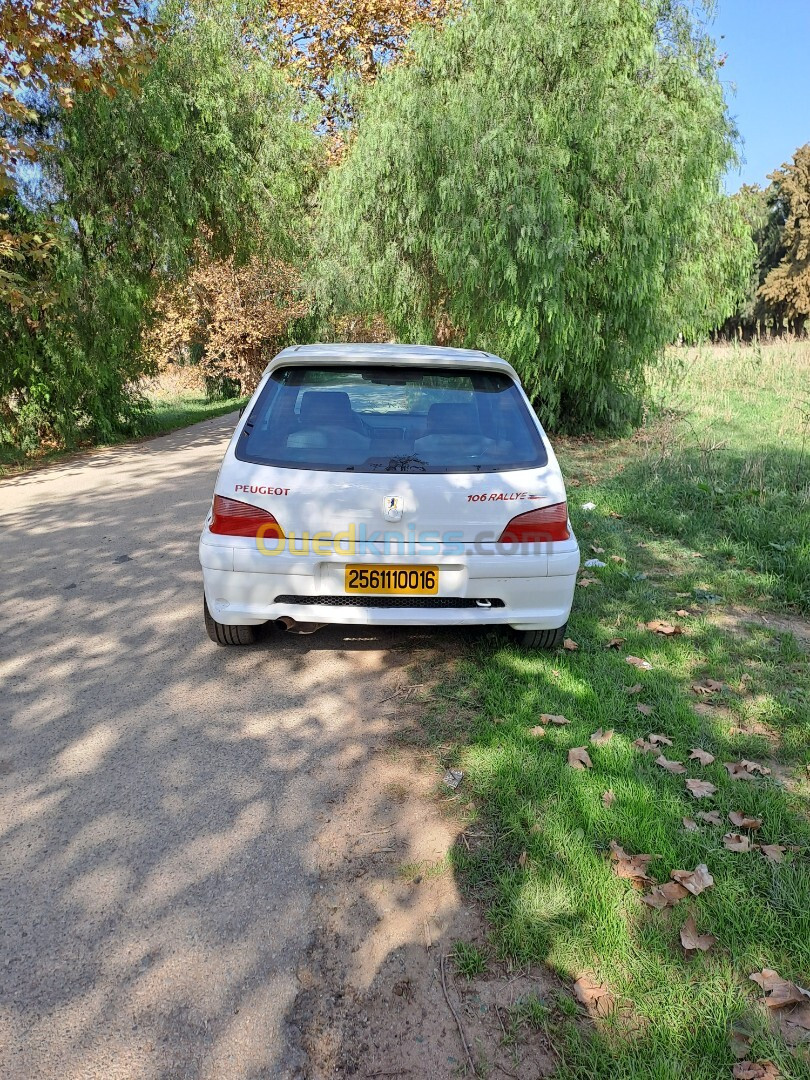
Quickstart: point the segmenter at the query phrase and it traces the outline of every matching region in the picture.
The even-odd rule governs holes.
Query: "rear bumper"
[[[287,617],[302,622],[373,625],[460,625],[507,624],[520,629],[556,629],[568,621],[579,564],[579,550],[574,537],[564,543],[538,545],[534,553],[504,554],[493,545],[456,545],[451,549],[422,551],[415,545],[413,554],[390,556],[332,554],[320,557],[310,550],[299,553],[287,551],[270,556],[258,552],[254,541],[224,545],[208,542],[212,535],[204,531],[199,550],[208,607],[214,619],[226,625],[254,625]],[[347,596],[343,583],[346,563],[394,566],[437,566],[440,574],[439,597],[418,598],[411,607],[404,598],[397,598],[394,605],[376,604],[373,596]]]

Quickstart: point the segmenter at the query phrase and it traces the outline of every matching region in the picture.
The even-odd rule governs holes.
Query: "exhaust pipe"
[[[314,633],[322,628],[327,624],[312,622],[300,622],[288,616],[284,616],[275,621],[282,626],[286,631],[293,634],[306,635]]]

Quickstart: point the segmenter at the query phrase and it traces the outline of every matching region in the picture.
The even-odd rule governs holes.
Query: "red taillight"
[[[545,542],[569,539],[567,501],[524,513],[513,518],[507,525],[499,539],[499,543]]]
[[[209,528],[212,533],[236,536],[245,536],[256,537],[260,535],[265,538],[284,538],[284,533],[272,514],[258,507],[215,494],[213,502],[213,515]]]

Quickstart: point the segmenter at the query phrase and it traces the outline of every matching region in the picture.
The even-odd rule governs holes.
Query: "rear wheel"
[[[258,632],[261,626],[243,625],[228,625],[217,622],[210,613],[204,597],[204,618],[206,630],[210,639],[221,646],[244,646],[254,644],[258,639]]]
[[[563,643],[567,627],[567,623],[556,629],[540,630],[515,631],[517,641],[520,647],[527,649],[537,649],[550,650],[560,647]]]

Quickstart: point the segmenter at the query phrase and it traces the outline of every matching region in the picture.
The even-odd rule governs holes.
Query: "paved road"
[[[312,637],[278,636],[254,650],[217,649],[203,634],[196,540],[220,459],[235,420],[233,415],[141,444],[105,451],[0,484],[0,1075],[5,1079],[259,1080],[300,1075],[302,1060],[288,1016],[297,990],[296,970],[310,933],[308,910],[316,883],[312,837],[347,776],[382,730],[370,691],[380,672],[407,660],[408,634],[329,630]]]

